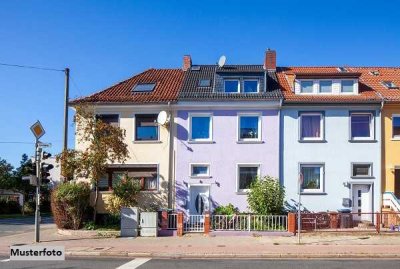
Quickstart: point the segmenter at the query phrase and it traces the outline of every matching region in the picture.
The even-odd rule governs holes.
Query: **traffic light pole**
[[[36,175],[37,179],[36,186],[36,200],[35,221],[35,241],[36,243],[40,242],[40,194],[41,174],[41,167],[40,169],[41,163],[41,150],[38,139],[36,139],[35,159],[36,165]]]

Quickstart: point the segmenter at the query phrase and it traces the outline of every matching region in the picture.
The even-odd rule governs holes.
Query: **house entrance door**
[[[360,214],[363,213],[371,213],[372,209],[371,202],[372,202],[370,198],[371,185],[365,184],[353,184],[352,187],[352,199],[353,203],[352,212],[358,214],[353,214],[353,220],[358,221],[372,221],[372,215],[370,214]]]
[[[203,215],[204,212],[209,211],[209,186],[207,185],[191,185],[190,188],[189,212],[190,215]]]

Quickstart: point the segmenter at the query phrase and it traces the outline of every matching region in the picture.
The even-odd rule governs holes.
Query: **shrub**
[[[0,214],[17,214],[21,213],[21,208],[18,202],[13,200],[7,199],[0,199]]]
[[[233,215],[239,213],[239,210],[230,203],[228,205],[224,206],[219,206],[215,208],[214,213],[214,214],[219,215]]]
[[[115,215],[119,215],[121,207],[129,207],[137,205],[137,194],[141,191],[140,181],[129,177],[125,177],[113,187],[113,194],[108,197],[106,208],[111,214]]]
[[[88,184],[83,182],[77,183],[63,183],[57,186],[53,191],[51,195],[51,204],[54,220],[58,228],[71,229],[76,230],[81,228],[83,223],[85,214],[89,208],[90,198],[90,188]]]
[[[35,213],[36,205],[35,201],[26,201],[23,206],[24,215],[25,214],[26,214],[30,215]]]
[[[250,187],[247,199],[249,206],[252,212],[258,214],[262,215],[277,214],[281,214],[283,207],[285,192],[284,188],[280,184],[278,179],[268,176],[267,176],[260,179],[253,181]]]

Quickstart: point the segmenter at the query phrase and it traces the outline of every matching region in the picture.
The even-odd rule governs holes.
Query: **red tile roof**
[[[277,74],[286,103],[361,103],[378,103],[382,101],[382,97],[373,89],[376,85],[377,77],[373,76],[370,71],[378,69],[371,67],[346,67],[349,73],[345,73],[340,72],[337,67],[277,67]],[[357,77],[359,76],[359,95],[298,95],[294,94],[293,83],[288,80],[293,80],[295,74],[301,74],[301,76],[312,75],[324,76],[330,74],[334,77],[346,76],[350,73]],[[379,80],[391,80],[387,78],[380,77]],[[396,93],[400,98],[400,91]],[[397,69],[395,68],[384,68],[387,69]]]
[[[104,90],[86,97],[79,98],[72,101],[71,104],[90,103],[160,103],[175,102],[182,84],[184,73],[181,69],[149,69],[128,79],[118,83]],[[149,92],[132,92],[133,87],[140,83],[155,83],[156,85],[153,91]]]

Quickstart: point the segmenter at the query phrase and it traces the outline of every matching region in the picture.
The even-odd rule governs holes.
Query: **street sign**
[[[28,176],[24,176],[23,175],[22,180],[29,180],[30,184],[30,185],[37,186],[37,177],[34,175],[30,175]]]
[[[41,121],[37,121],[37,122],[33,124],[30,128],[32,132],[36,138],[37,139],[38,139],[44,135],[45,133],[45,131],[43,127],[40,122]]]

